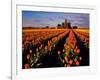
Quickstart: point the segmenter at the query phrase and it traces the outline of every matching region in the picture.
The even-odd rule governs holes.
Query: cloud
[[[46,12],[32,11],[34,12],[30,11],[32,12],[25,11],[28,12],[24,14],[23,17],[23,26],[32,26],[36,27],[40,26],[38,27],[42,26],[40,27],[49,26],[47,25],[52,26],[56,26],[58,24],[62,24],[60,23],[64,22],[65,19],[68,19],[68,22],[71,22],[72,25],[87,26],[89,26],[89,14],[77,13],[68,13],[54,12]]]

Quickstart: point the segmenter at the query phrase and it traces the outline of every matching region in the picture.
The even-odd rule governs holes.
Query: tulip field
[[[72,67],[85,66],[89,66],[89,29],[29,29],[22,31],[22,67],[23,69],[38,68],[42,68],[59,67]]]

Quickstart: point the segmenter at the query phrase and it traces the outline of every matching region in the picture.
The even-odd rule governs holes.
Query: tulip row
[[[86,48],[89,48],[89,34],[84,32],[76,31],[74,31],[74,32],[83,43]]]
[[[22,36],[23,40],[22,41],[23,45],[22,45],[24,49],[26,47],[27,49],[28,45],[27,44],[31,42],[32,44],[33,45],[42,44],[40,43],[48,39],[49,38],[56,36],[64,32],[66,30],[38,30],[40,31],[36,30],[38,31],[25,32],[23,32]]]
[[[40,46],[36,47],[36,50],[33,52],[34,49],[33,48],[29,49],[29,51],[27,53],[25,52],[24,55],[27,55],[27,56],[25,56],[25,59],[26,59],[27,63],[24,64],[24,68],[32,68],[32,67],[38,67],[44,64],[41,62],[42,60],[41,59],[42,57],[45,56],[47,53],[48,55],[53,55],[53,53],[55,53],[55,47],[64,36],[68,34],[69,30],[66,30],[65,32],[62,33],[62,34],[60,34],[48,40],[47,40],[47,43],[43,44],[41,43]],[[36,52],[34,53],[34,52]],[[26,65],[26,64],[28,64]],[[55,34],[55,33],[54,33]],[[23,51],[24,52],[24,51]],[[28,66],[27,66],[28,65]]]
[[[51,45],[56,45],[59,41],[61,39],[66,35],[68,34],[69,30],[66,30],[65,32],[59,35],[54,37],[50,40],[48,40],[48,46]]]
[[[70,31],[68,38],[66,38],[66,43],[65,41],[64,48],[66,49],[63,50],[63,54],[61,54],[59,51],[58,53],[60,57],[62,63],[63,63],[65,67],[74,66],[79,66],[81,62],[82,58],[80,55],[80,49],[78,47],[77,41],[74,35],[73,31]],[[61,58],[62,55],[63,57]]]

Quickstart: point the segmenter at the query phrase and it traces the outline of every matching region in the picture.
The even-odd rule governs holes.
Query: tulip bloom
[[[80,62],[78,61],[76,61],[76,65],[79,66],[80,64]]]
[[[25,69],[30,68],[29,64],[26,64],[24,65]]]
[[[30,57],[30,54],[27,54],[27,58],[29,61]]]

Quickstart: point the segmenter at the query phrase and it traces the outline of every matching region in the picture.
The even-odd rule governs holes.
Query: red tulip
[[[80,49],[77,49],[77,53],[80,53]]]
[[[24,65],[25,69],[30,68],[29,64],[26,64]]]

